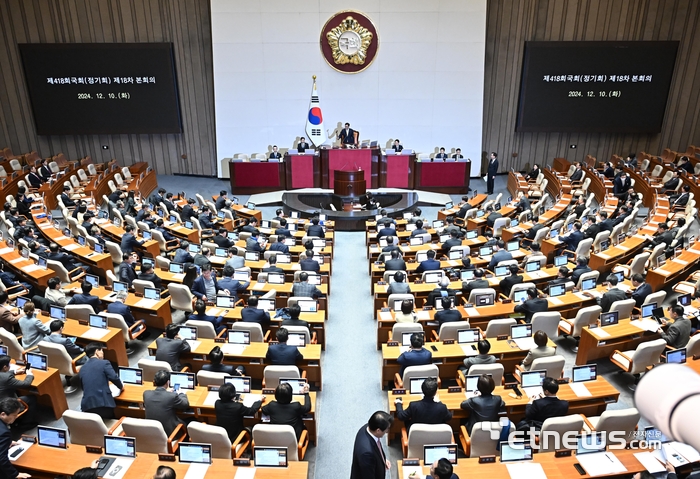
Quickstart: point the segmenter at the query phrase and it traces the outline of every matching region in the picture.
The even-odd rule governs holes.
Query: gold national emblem
[[[351,16],[347,16],[340,24],[327,32],[326,36],[329,45],[331,49],[334,62],[339,65],[351,64],[358,65],[364,65],[367,58],[367,53],[374,37],[373,33],[359,23],[356,19]]]

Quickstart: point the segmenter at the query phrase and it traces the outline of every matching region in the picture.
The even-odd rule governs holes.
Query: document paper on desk
[[[541,464],[533,462],[524,462],[518,463],[507,464],[506,466],[511,479],[547,479],[547,477],[541,465]]]
[[[639,453],[635,453],[634,456],[645,468],[648,472],[653,473],[665,472],[665,468],[663,464],[655,458],[653,454],[649,452],[641,452]]]
[[[191,351],[193,351],[197,349],[201,343],[201,341],[193,340],[187,340],[185,341],[189,344]]]
[[[20,257],[13,259],[9,261],[11,264],[15,264],[20,262],[25,261],[25,258],[20,256]],[[10,252],[12,251],[11,249]]]
[[[203,403],[204,406],[214,407],[216,402],[219,398],[219,394],[218,391],[209,391]]]
[[[263,397],[261,394],[241,394],[243,406],[250,407],[257,401],[262,401]]]
[[[660,328],[659,324],[655,320],[647,319],[641,320],[632,320],[629,324],[642,330],[646,331],[655,332]]]
[[[102,338],[110,332],[109,329],[99,328],[95,328],[91,327],[80,336],[91,339],[98,340]]]
[[[578,383],[569,383],[571,390],[575,393],[577,397],[591,397],[592,395],[586,386],[585,383],[581,382],[576,382]]]
[[[578,455],[576,457],[578,461],[587,473],[591,476],[595,476],[606,475],[625,472],[628,470],[625,467],[612,452],[601,452],[599,453],[593,453]]]
[[[559,298],[555,297],[549,297],[548,300],[551,304],[558,306],[562,305],[563,303]]]
[[[75,243],[71,243],[73,244],[69,244],[63,247],[66,251],[72,251],[80,247],[80,245]]]
[[[430,312],[428,311],[420,310],[422,311],[418,311],[416,315],[418,320],[424,320],[428,321],[431,319],[430,316]]]
[[[383,321],[390,321],[394,319],[394,318],[391,311],[380,311],[379,315],[379,319]]]
[[[611,337],[610,333],[609,333],[603,328],[593,328],[595,329],[591,330],[593,334],[599,338],[607,338]]]
[[[236,473],[233,479],[254,479],[256,472],[256,467],[239,467],[236,469]]]
[[[221,348],[224,354],[237,356],[242,354],[245,351],[246,345],[240,344],[232,344],[228,343],[222,345]]]
[[[156,300],[144,298],[140,300],[133,306],[137,307],[142,308],[151,308],[158,304],[159,300]]]
[[[193,463],[189,467],[187,472],[184,477],[184,479],[204,479],[209,467],[209,464]]]
[[[471,307],[473,308],[465,308],[465,310],[466,314],[470,317],[475,316],[480,316],[480,315],[479,311],[475,308]]]
[[[0,249],[0,255],[3,255],[11,253],[15,249],[7,247],[5,248]]]
[[[25,272],[26,273],[31,273],[37,270],[44,269],[35,264],[30,264],[32,265],[28,265],[21,267],[21,270]]]
[[[9,448],[8,453],[9,458],[11,462],[13,462],[20,458],[33,444],[33,443],[25,441],[18,441],[17,445]],[[20,448],[22,448],[22,451],[13,457],[10,455]]]
[[[402,468],[403,472],[403,476],[402,479],[411,479],[410,476],[415,473],[415,478],[423,478],[422,468],[419,466],[403,466]],[[237,477],[234,479],[238,479]]]
[[[528,350],[532,349],[536,347],[536,345],[533,338],[532,337],[528,337],[526,338],[521,338],[513,339],[513,342],[517,345],[519,349],[524,350]]]
[[[461,347],[465,356],[469,357],[470,356],[475,356],[479,354],[478,351],[473,348],[472,349],[472,344],[476,345],[476,343],[473,343],[469,344],[462,344]]]

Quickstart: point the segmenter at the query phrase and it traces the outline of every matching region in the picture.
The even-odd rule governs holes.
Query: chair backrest
[[[621,300],[613,302],[611,306],[610,311],[617,311],[619,319],[626,319],[630,317],[635,306],[637,302],[633,299],[629,299],[625,300]]]
[[[258,424],[253,427],[253,441],[256,446],[283,447],[287,447],[287,457],[288,461],[299,461],[298,447],[295,430],[292,426],[288,425]]]
[[[515,294],[519,291],[527,291],[527,289],[536,287],[534,283],[529,282],[527,283],[519,283],[512,286],[511,291],[509,295],[509,299],[513,300],[515,296]],[[546,262],[546,255],[544,258]],[[536,261],[531,261],[534,262]]]
[[[494,288],[474,288],[470,293],[468,300],[468,302],[473,304],[477,295],[491,294],[494,298],[494,302],[497,297],[496,293]]]
[[[479,375],[483,374],[492,375],[494,381],[497,387],[502,384],[504,372],[504,365],[499,363],[494,363],[492,364],[475,364],[471,366],[468,372],[469,375]]]
[[[497,449],[499,442],[499,437],[494,437],[491,432],[500,431],[502,427],[499,422],[479,422],[475,423],[469,436],[471,444],[469,457],[473,458],[483,456],[499,454]],[[516,429],[511,422],[511,430]]]
[[[196,320],[190,320],[185,321],[185,326],[195,327],[197,331],[197,337],[205,339],[212,339],[216,338],[216,332],[213,324],[208,321]]]
[[[468,320],[464,321],[446,322],[442,324],[439,330],[439,341],[449,340],[453,340],[457,341],[458,337],[458,331],[461,330],[470,328],[470,324]]]
[[[508,217],[501,217],[503,218],[499,218],[494,221],[493,231],[493,235],[496,236],[501,236],[502,230],[506,225],[510,223],[510,218]]]
[[[160,370],[165,369],[169,371],[173,371],[169,363],[165,361],[161,361],[153,359],[145,358],[141,358],[138,362],[138,367],[143,370],[143,377],[142,379],[144,383],[149,383],[153,381],[156,373]]]
[[[89,316],[96,313],[91,305],[78,305],[68,304],[65,306],[66,318],[71,319],[89,321]]]
[[[107,318],[109,327],[117,328],[121,330],[123,334],[124,341],[127,342],[131,339],[129,333],[129,328],[126,322],[121,314],[112,313],[104,312],[100,312],[99,315]]]
[[[595,270],[590,272],[584,273],[579,277],[579,280],[576,286],[579,289],[583,288],[582,287],[583,281],[587,280],[588,279],[595,279],[596,283],[597,283],[600,275],[599,271]]]
[[[0,339],[3,345],[7,346],[8,350],[8,354],[12,359],[19,360],[23,360],[24,350],[17,339],[15,335],[3,328],[0,328]]]
[[[537,231],[536,235],[533,241],[533,243],[540,244],[547,236],[550,230],[551,229],[547,227],[543,227]]]
[[[546,377],[550,377],[556,379],[561,377],[566,360],[565,356],[556,355],[552,356],[538,358],[533,361],[530,369],[533,371],[542,370],[547,370]]]
[[[593,243],[593,238],[588,238],[580,241],[575,252],[575,257],[586,257],[586,258],[590,257],[590,253],[591,247]]]
[[[516,320],[512,318],[506,318],[502,319],[493,319],[489,321],[485,333],[485,338],[494,338],[500,335],[510,335],[510,327],[517,324]]]
[[[261,325],[257,323],[237,321],[232,326],[232,330],[244,331],[248,331],[250,334],[250,342],[264,342],[264,336],[263,331]]]
[[[597,305],[579,309],[578,313],[574,319],[572,332],[569,334],[574,337],[580,337],[582,329],[585,326],[596,323],[602,311],[601,307]]]
[[[175,283],[169,283],[168,287],[171,297],[171,307],[174,309],[192,313],[193,309],[192,301],[194,297],[188,287],[184,285]]]
[[[649,269],[657,267],[657,258],[662,255],[665,251],[668,245],[662,242],[654,247],[648,260],[647,266]]]
[[[451,426],[447,424],[428,424],[416,423],[411,425],[408,435],[408,457],[423,457],[424,445],[437,444],[450,444],[454,442]]]
[[[610,232],[608,231],[600,231],[596,236],[592,246],[594,250],[599,251],[601,246],[601,243],[608,240],[610,236]]]
[[[644,274],[646,267],[646,263],[650,256],[650,252],[643,252],[635,256],[630,264],[629,269],[629,278],[634,274]]]
[[[41,353],[47,356],[49,367],[58,369],[59,373],[69,376],[75,375],[75,372],[72,367],[72,359],[63,345],[41,340],[38,344],[39,349]]]
[[[604,411],[598,420],[595,426],[596,432],[600,432],[609,433],[615,431],[619,439],[620,436],[618,431],[625,431],[624,437],[626,441],[630,441],[632,437],[632,432],[635,431],[641,416],[639,412],[636,408],[632,408],[609,410]]]
[[[392,339],[401,342],[402,335],[405,333],[413,333],[417,332],[419,333],[424,331],[422,323],[395,323],[392,327]]]
[[[171,261],[170,259],[162,256],[156,256],[155,261],[156,267],[159,268],[168,270],[170,265]],[[160,233],[160,232],[155,231],[155,232]]]
[[[122,428],[126,436],[135,438],[136,448],[137,452],[157,454],[158,453],[168,453],[168,438],[163,428],[162,423],[156,420],[127,417],[122,420]]]
[[[686,353],[688,358],[696,356],[700,356],[700,335],[697,334],[692,336],[686,346]]]
[[[265,388],[276,388],[279,384],[279,378],[301,378],[300,373],[297,366],[270,365],[265,367],[263,374],[265,384]]]
[[[645,159],[641,161],[640,169],[642,172],[646,171],[650,163],[650,161],[649,159]]]
[[[119,244],[106,240],[105,243],[107,250],[111,256],[113,264],[121,264],[123,259],[123,255]]]
[[[108,430],[101,417],[97,414],[78,411],[68,409],[63,413],[62,418],[68,429],[70,436],[70,443],[80,445],[102,445],[104,436],[108,434]]]
[[[561,319],[561,314],[558,312],[538,312],[533,315],[531,323],[533,332],[540,330],[544,331],[550,339],[556,338],[558,334],[558,326]]]
[[[188,424],[187,429],[191,441],[197,443],[204,443],[212,445],[212,458],[231,459],[231,443],[226,430],[222,427],[194,421]]]
[[[395,311],[397,311],[394,307],[397,301],[402,301],[408,299],[413,301],[414,306],[416,305],[415,298],[413,294],[390,294],[388,298],[388,307]],[[399,307],[398,311],[400,311]]]
[[[311,335],[308,327],[304,326],[296,325],[285,325],[284,328],[288,330],[289,333],[304,334],[305,340],[305,344],[311,344]]]
[[[204,370],[197,371],[197,382],[198,386],[206,387],[209,386],[218,386],[224,384],[224,378],[229,375],[225,373],[208,371]]]
[[[402,379],[404,386],[408,387],[412,378],[431,377],[439,378],[439,370],[437,365],[433,364],[427,365],[409,366],[405,368]]]
[[[642,343],[636,349],[632,357],[632,368],[629,372],[632,374],[637,374],[645,372],[648,367],[660,363],[660,357],[666,346],[666,342],[660,338],[659,339]]]
[[[658,177],[661,173],[663,169],[661,165],[656,165],[652,171],[650,176],[653,177]]]
[[[150,281],[142,280],[138,279],[134,279],[132,282],[132,286],[134,287],[134,291],[139,294],[144,294],[144,291],[146,287],[151,288],[155,288],[154,282]]]
[[[566,448],[566,444],[559,439],[565,436],[564,434],[571,431],[578,433],[583,428],[583,417],[579,414],[572,414],[572,415],[550,418],[545,420],[542,426],[540,434],[540,452],[550,452],[562,448]]]
[[[115,283],[113,282],[118,282],[119,280],[115,274],[111,269],[107,269],[106,272],[107,285],[111,286]]]

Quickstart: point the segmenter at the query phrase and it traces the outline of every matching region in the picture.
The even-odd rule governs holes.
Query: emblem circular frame
[[[322,55],[327,64],[336,71],[347,74],[354,74],[362,72],[372,64],[378,54],[379,48],[379,35],[375,25],[367,15],[361,12],[354,10],[343,10],[332,15],[326,22],[321,30],[319,42]],[[336,64],[333,55],[333,50],[327,38],[327,34],[342,23],[348,15],[353,17],[360,25],[368,30],[373,36],[371,43],[367,48],[365,63],[359,65],[351,63],[341,64]],[[351,30],[345,32],[353,32],[349,35],[359,36]]]

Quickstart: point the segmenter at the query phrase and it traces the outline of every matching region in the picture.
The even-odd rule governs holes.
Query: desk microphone
[[[354,165],[356,169],[356,170],[361,171],[361,168],[358,167],[355,161]]]
[[[342,169],[346,168],[344,167],[347,166],[347,161],[340,169],[341,171],[345,171]]]

